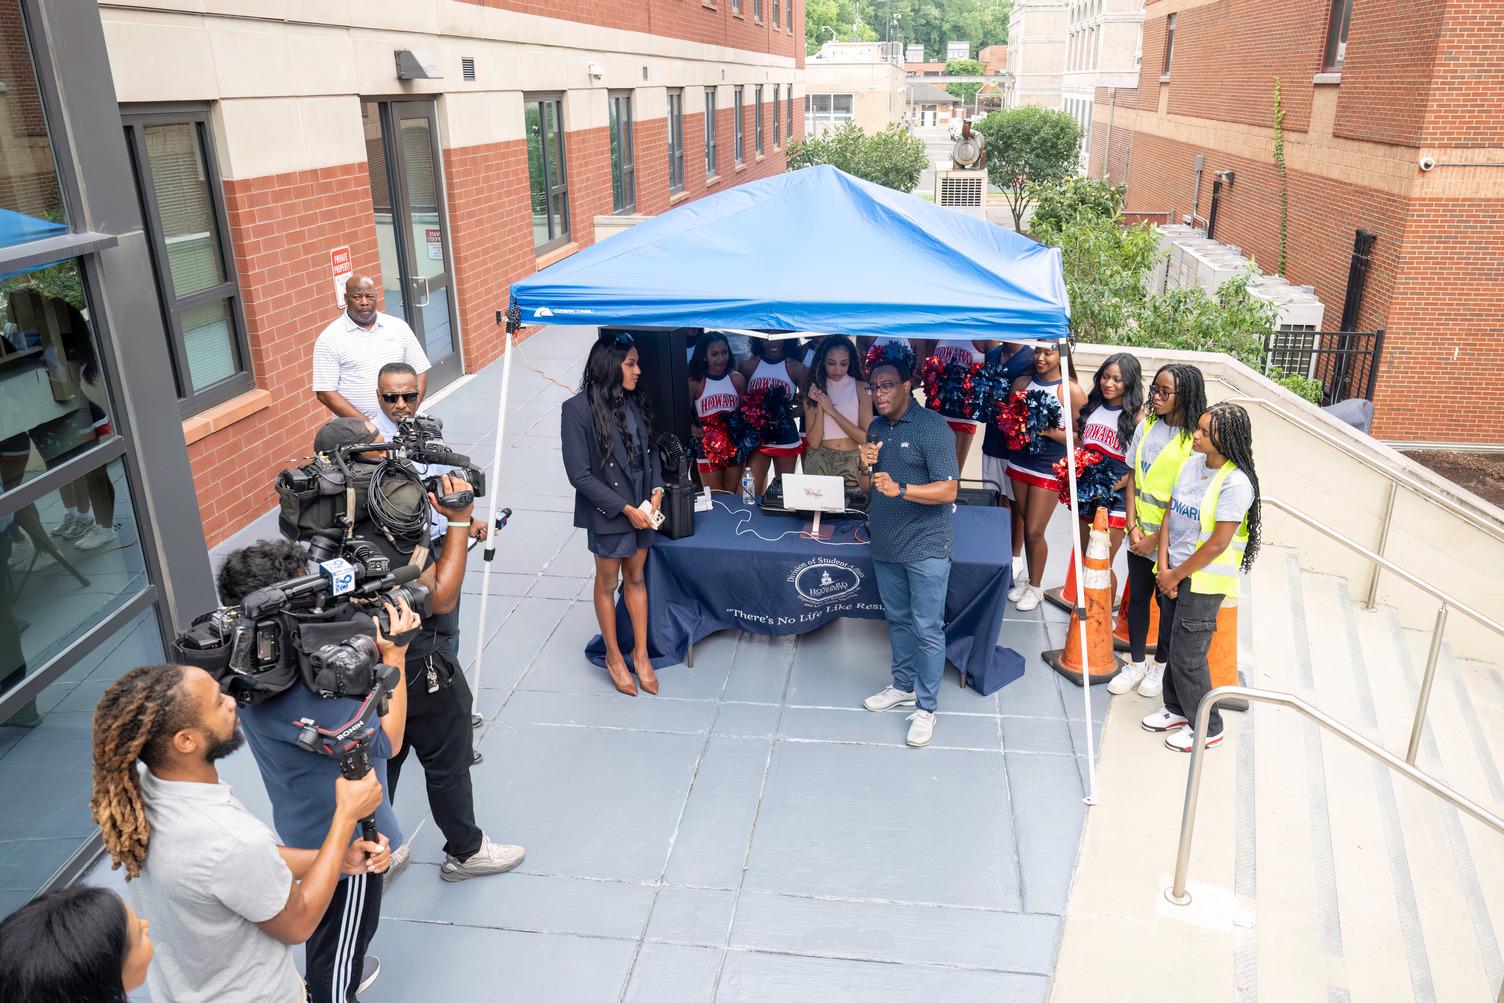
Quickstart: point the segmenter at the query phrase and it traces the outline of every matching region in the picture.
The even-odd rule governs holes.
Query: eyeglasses
[[[420,392],[415,391],[411,392],[382,392],[381,397],[388,404],[395,404],[400,400],[410,404],[416,403],[420,396]]]
[[[879,393],[891,393],[900,388],[903,384],[891,381],[878,384],[868,384],[865,391],[870,395],[875,395]]]
[[[1152,386],[1149,391],[1151,397],[1158,399],[1165,398],[1169,398],[1175,396],[1175,390],[1171,389],[1167,389],[1157,386]]]
[[[635,340],[629,333],[620,331],[614,335],[613,342],[616,347],[625,348],[629,349],[635,346]]]

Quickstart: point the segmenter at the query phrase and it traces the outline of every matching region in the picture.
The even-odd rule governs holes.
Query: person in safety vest
[[[1125,521],[1128,528],[1128,621],[1131,663],[1108,683],[1109,693],[1123,695],[1136,687],[1142,697],[1160,697],[1168,649],[1169,625],[1161,621],[1161,634],[1152,660],[1145,664],[1145,652],[1150,619],[1150,602],[1155,599],[1154,564],[1158,549],[1158,535],[1170,496],[1182,467],[1192,451],[1192,435],[1206,406],[1203,375],[1195,366],[1170,364],[1159,368],[1149,390],[1146,415],[1138,424],[1125,455],[1133,473],[1125,488]]]
[[[1210,405],[1201,417],[1193,437],[1193,455],[1185,462],[1174,488],[1159,537],[1157,572],[1162,626],[1169,623],[1168,669],[1163,682],[1164,707],[1143,719],[1142,726],[1151,732],[1169,732],[1164,744],[1174,751],[1191,752],[1194,737],[1192,728],[1201,701],[1212,688],[1207,655],[1218,623],[1218,611],[1225,598],[1236,599],[1240,591],[1240,575],[1249,572],[1260,545],[1260,494],[1253,458],[1251,424],[1247,411],[1234,403]],[[1206,747],[1221,743],[1222,721],[1214,707],[1207,722]]]

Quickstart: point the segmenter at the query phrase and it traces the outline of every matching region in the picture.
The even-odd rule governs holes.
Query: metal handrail
[[[1504,637],[1504,625],[1362,545],[1344,534],[1309,516],[1276,497],[1263,496],[1260,503],[1272,506],[1367,558],[1375,564],[1375,577],[1380,566],[1427,593],[1440,602],[1407,749],[1406,762],[1414,764],[1421,738],[1436,668],[1441,650],[1443,634],[1451,609],[1463,613],[1481,625]]]
[[[1222,399],[1223,401],[1244,404],[1250,403],[1262,406],[1321,438],[1371,469],[1389,478],[1391,483],[1390,512],[1393,505],[1393,488],[1401,484],[1495,538],[1504,541],[1504,526],[1447,497],[1407,472],[1387,467],[1356,450],[1353,446],[1309,419],[1264,398],[1237,394]],[[1223,377],[1213,377],[1220,383],[1235,390],[1241,389]]]
[[[1176,905],[1188,905],[1192,899],[1186,889],[1190,852],[1194,831],[1210,713],[1217,703],[1231,699],[1239,699],[1288,707],[1308,718],[1360,751],[1381,762],[1504,836],[1504,819],[1496,815],[1393,754],[1292,694],[1239,686],[1223,686],[1212,690],[1201,701],[1197,714],[1173,883],[1164,893],[1167,900]]]

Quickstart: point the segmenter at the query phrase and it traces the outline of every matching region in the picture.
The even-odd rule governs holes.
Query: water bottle
[[[741,482],[741,497],[744,504],[750,505],[754,505],[756,502],[753,477],[750,471],[744,471]]]

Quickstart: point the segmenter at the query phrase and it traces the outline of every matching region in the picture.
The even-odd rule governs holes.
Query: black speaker
[[[603,327],[599,330],[602,336],[623,332],[632,336],[636,345],[642,370],[641,386],[652,408],[654,433],[672,433],[682,443],[690,442],[692,405],[688,392],[688,352],[700,329],[686,328],[671,329],[655,328]]]
[[[668,539],[679,539],[693,535],[695,488],[689,477],[690,466],[693,461],[686,453],[680,440],[670,432],[658,435],[655,443],[666,485],[662,511],[665,518],[658,531]]]

